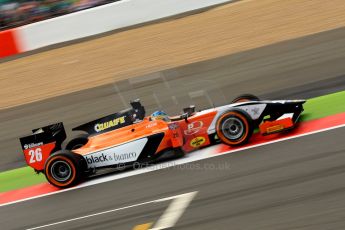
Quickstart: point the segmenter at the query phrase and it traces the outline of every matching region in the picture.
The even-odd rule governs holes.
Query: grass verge
[[[316,119],[340,113],[345,112],[345,91],[341,91],[336,93],[318,97],[309,100],[305,103],[304,108],[305,110],[303,114],[303,117],[301,117],[301,121],[313,120]]]
[[[22,188],[38,184],[46,181],[45,176],[42,174],[37,175],[31,167],[24,167],[16,169],[7,171],[0,173],[0,193],[8,191]]]

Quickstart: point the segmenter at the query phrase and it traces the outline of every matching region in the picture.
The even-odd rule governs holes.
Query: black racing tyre
[[[80,155],[67,151],[58,151],[50,156],[47,160],[45,164],[44,171],[45,176],[49,183],[57,187],[62,188],[67,188],[77,184],[82,180],[84,174],[83,174],[86,168],[86,162],[84,158]]]
[[[88,134],[81,134],[76,136],[70,141],[69,141],[65,148],[67,150],[74,150],[79,148],[85,145],[88,141]]]
[[[260,100],[257,96],[250,94],[243,94],[241,95],[240,95],[234,99],[233,99],[231,103],[247,102],[248,101],[260,101]]]
[[[242,145],[248,142],[253,133],[254,126],[252,120],[248,114],[244,111],[237,109],[231,109],[220,116],[217,121],[216,126],[217,135],[222,142],[228,145],[235,146]]]

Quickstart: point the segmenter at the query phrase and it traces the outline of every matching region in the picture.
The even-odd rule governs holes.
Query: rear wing
[[[61,150],[61,146],[62,142],[66,139],[66,133],[62,122],[54,124],[32,130],[33,134],[20,138],[21,147],[23,151],[27,164],[33,168],[37,171],[41,171],[44,169],[44,165],[46,160],[50,154],[56,151]]]
[[[103,133],[118,129],[132,124],[137,122],[143,120],[145,116],[145,109],[141,104],[139,99],[130,102],[132,108],[127,109],[110,115],[106,116],[84,124],[79,126],[72,129],[73,131],[78,130],[85,131],[90,135],[94,135]]]

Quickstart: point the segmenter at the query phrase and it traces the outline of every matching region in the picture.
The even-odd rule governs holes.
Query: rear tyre
[[[65,188],[70,187],[80,182],[83,177],[83,173],[85,170],[86,164],[85,159],[81,156],[68,151],[59,151],[48,158],[45,164],[44,172],[48,182],[57,187],[61,188]]]
[[[234,99],[233,99],[231,103],[247,102],[248,101],[260,101],[260,100],[257,96],[250,94],[243,94],[239,96]]]
[[[237,109],[233,109],[226,112],[218,118],[216,125],[217,134],[220,140],[224,143],[228,145],[235,146],[242,145],[248,142],[248,141],[252,135],[253,131],[253,122],[249,115],[245,112]]]
[[[88,141],[88,135],[86,134],[81,134],[75,137],[70,141],[68,143],[65,148],[67,150],[74,150],[79,148],[85,145]]]

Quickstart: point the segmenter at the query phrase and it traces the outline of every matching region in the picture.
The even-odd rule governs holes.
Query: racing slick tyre
[[[249,115],[244,111],[237,109],[232,109],[222,114],[218,119],[216,125],[217,135],[222,142],[228,145],[235,146],[242,145],[246,143],[250,138],[253,132],[254,127],[253,122]]]
[[[231,103],[247,102],[248,101],[260,101],[260,100],[257,96],[250,94],[243,94],[239,96],[234,99],[233,99]]]
[[[68,151],[60,151],[51,155],[47,160],[44,167],[44,173],[48,182],[57,187],[64,188],[70,187],[80,182],[83,177],[83,173],[86,168],[86,163],[85,159],[81,156]]]
[[[79,148],[85,145],[88,141],[88,134],[81,134],[76,136],[70,141],[69,141],[65,148],[67,150],[74,150]]]

